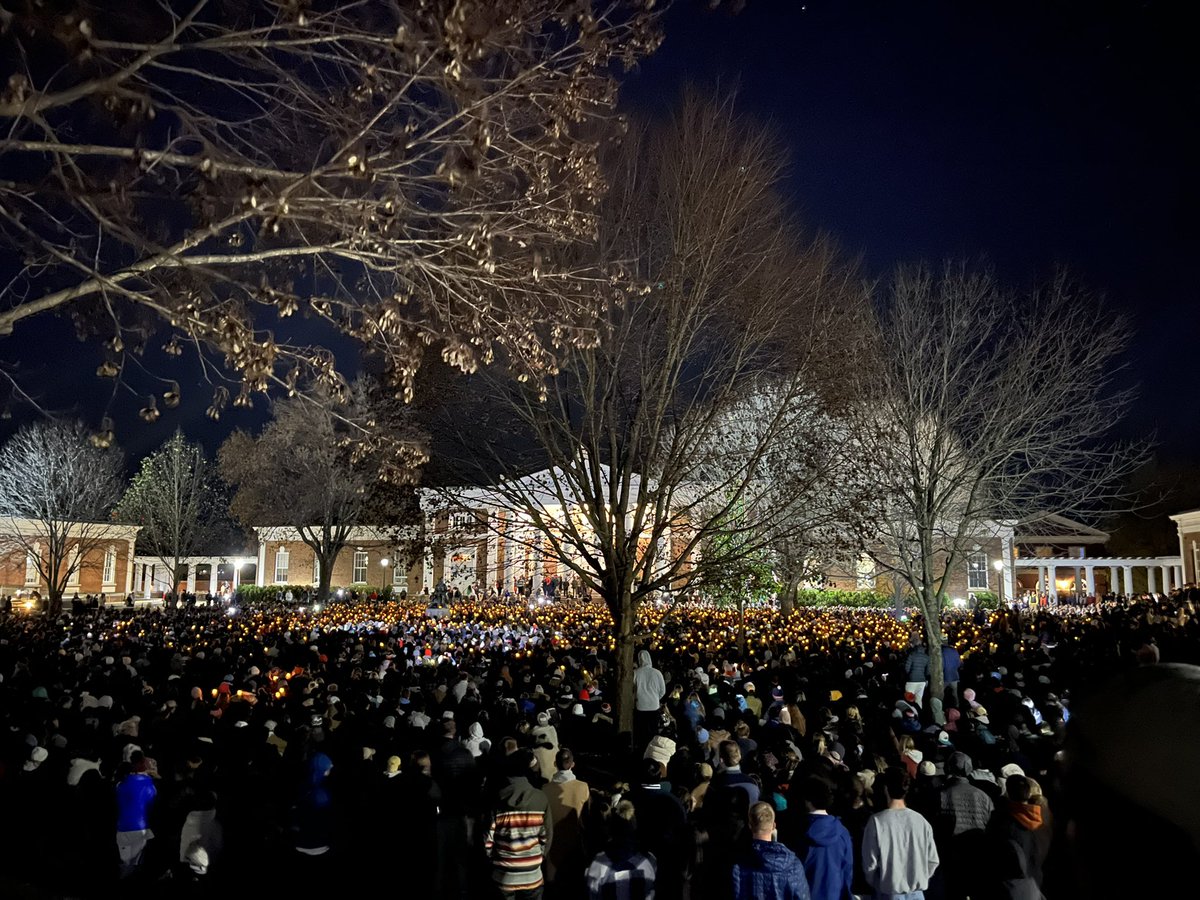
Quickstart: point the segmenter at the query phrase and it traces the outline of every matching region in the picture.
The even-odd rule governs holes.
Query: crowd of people
[[[21,608],[0,616],[0,821],[0,889],[38,896],[209,896],[336,886],[435,897],[657,898],[671,900],[1124,896],[1178,891],[1192,880],[1200,837],[1200,805],[1191,758],[1200,730],[1200,648],[1194,592],[1057,609],[950,612],[938,626],[942,647],[930,654],[924,624],[882,611],[801,608],[786,618],[769,608],[734,610],[693,603],[644,610],[637,630],[638,666],[623,689],[607,611],[594,601],[565,600],[545,605],[462,599],[435,618],[419,603],[363,601],[311,609],[77,607],[56,617]],[[633,712],[632,730],[620,728],[622,707]],[[939,658],[944,691],[932,691]]]

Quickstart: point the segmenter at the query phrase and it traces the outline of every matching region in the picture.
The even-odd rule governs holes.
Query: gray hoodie
[[[652,666],[650,655],[646,649],[638,652],[638,667],[635,671],[634,676],[636,699],[636,710],[640,712],[651,712],[659,709],[662,699],[666,692],[666,685],[662,674]]]

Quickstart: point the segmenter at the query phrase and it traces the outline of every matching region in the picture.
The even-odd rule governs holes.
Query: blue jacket
[[[148,815],[150,807],[156,795],[156,789],[150,776],[143,774],[130,774],[117,785],[116,794],[118,811],[117,832],[141,831],[148,828]]]
[[[905,669],[907,680],[911,682],[927,682],[929,678],[929,666],[930,660],[929,655],[923,646],[917,646],[910,650],[905,662]]]
[[[852,885],[854,870],[854,856],[852,840],[849,832],[836,816],[809,814],[806,832],[797,851],[802,860],[813,900],[849,900],[852,896]]]
[[[959,681],[959,671],[961,663],[961,658],[959,652],[953,647],[946,644],[941,648],[943,664],[944,682],[955,682]]]
[[[754,840],[751,849],[740,857],[732,871],[733,892],[735,900],[810,900],[808,884],[803,865],[793,852],[778,842]]]

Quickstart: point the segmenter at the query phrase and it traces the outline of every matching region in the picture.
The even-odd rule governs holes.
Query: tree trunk
[[[944,700],[944,677],[941,634],[941,597],[931,596],[925,591],[924,602],[925,620],[924,624],[926,641],[930,658],[929,672],[930,676],[928,697]]]
[[[746,656],[746,620],[745,613],[746,599],[744,595],[740,595],[738,606],[739,617],[738,626],[738,647],[741,660],[744,665]]]
[[[614,629],[616,636],[616,659],[617,695],[614,699],[618,718],[618,731],[623,732],[632,732],[635,706],[634,683],[635,660],[636,610],[631,596],[627,592],[609,603],[610,608],[614,614]]]
[[[327,553],[318,557],[319,561],[319,569],[316,602],[324,603],[330,595],[330,591],[332,575],[333,560],[326,560]],[[337,554],[333,554],[335,560]]]
[[[785,583],[780,596],[780,612],[783,617],[789,617],[794,613],[798,592],[799,579],[795,577],[789,577]]]

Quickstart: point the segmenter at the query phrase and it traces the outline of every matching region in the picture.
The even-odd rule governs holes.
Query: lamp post
[[[993,561],[993,567],[997,573],[997,579],[999,590],[999,597],[1000,605],[1003,606],[1005,602],[1003,572],[1004,564],[1002,559],[997,559]]]

